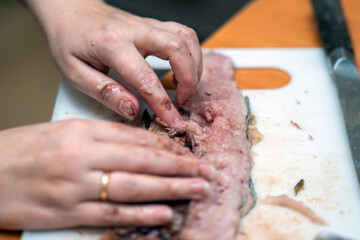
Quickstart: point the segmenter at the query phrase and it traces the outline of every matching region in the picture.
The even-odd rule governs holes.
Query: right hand
[[[56,64],[71,85],[102,103],[116,112],[129,119],[134,119],[138,113],[139,103],[135,96],[119,83],[105,74],[112,67],[128,84],[138,92],[162,121],[172,128],[184,129],[185,125],[177,110],[173,105],[155,73],[145,60],[148,55],[153,55],[169,61],[177,81],[177,102],[180,106],[188,107],[190,99],[202,73],[202,54],[199,42],[195,31],[181,24],[173,22],[163,22],[148,18],[142,18],[105,4],[103,0],[25,0],[41,24],[48,39],[52,55]]]
[[[165,224],[171,220],[172,214],[171,208],[162,204],[145,205],[140,203],[162,200],[193,199],[200,199],[207,195],[208,183],[204,178],[211,179],[213,168],[208,164],[199,160],[187,149],[167,139],[150,132],[117,123],[85,120],[69,120],[10,129],[0,132],[0,229],[49,229],[82,226],[116,226],[137,225],[148,226]],[[104,172],[110,172],[110,179],[108,187],[109,201],[100,201],[101,178]]]

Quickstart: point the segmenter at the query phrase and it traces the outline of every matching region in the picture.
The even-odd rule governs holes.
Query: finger
[[[209,183],[200,178],[168,178],[153,176],[119,172],[113,172],[110,176],[110,181],[108,187],[109,200],[120,202],[138,202],[170,200],[180,200],[189,199],[198,200],[203,198],[208,194],[209,188]]]
[[[174,152],[174,153],[184,155],[192,155],[189,149],[184,147],[177,143],[165,137],[159,135],[155,133],[147,131],[143,129],[125,125],[120,123],[104,121],[93,121],[93,125],[91,133],[93,137],[96,141],[107,143],[121,143],[132,144],[147,147],[162,149]]]
[[[74,215],[77,220],[78,226],[156,226],[163,225],[171,221],[172,217],[172,212],[171,208],[165,205],[146,205],[130,206],[112,203],[100,202],[85,202],[79,204],[74,211]]]
[[[183,38],[185,41],[190,51],[192,57],[194,61],[196,68],[197,81],[199,81],[201,77],[202,71],[202,53],[200,45],[199,40],[196,33],[193,29],[181,24],[174,22],[165,22],[161,24],[161,28],[176,34]]]
[[[135,39],[137,49],[145,49],[145,54],[150,54],[169,61],[174,73],[174,75],[178,82],[177,91],[177,102],[181,105],[192,96],[197,80],[195,65],[193,57],[191,55],[188,45],[184,39],[176,34],[172,33],[156,28],[143,34],[139,34]]]
[[[163,22],[155,19],[149,18],[143,18],[146,19],[148,23],[155,27],[160,28],[178,35],[182,37],[186,42],[189,48],[191,54],[194,60],[196,66],[196,70],[198,78],[198,80],[200,80],[202,72],[203,67],[202,64],[203,61],[201,48],[198,37],[196,33],[193,29],[186,26],[185,25],[170,21],[166,22]]]
[[[152,201],[175,200],[193,199],[198,200],[207,196],[209,189],[209,183],[201,178],[189,178],[161,177],[155,176],[121,172],[111,172],[109,179],[107,190],[108,190],[108,197],[110,201],[117,202],[148,202]],[[89,188],[97,190],[97,192],[92,199],[99,199],[100,193],[100,180],[103,174],[100,170],[98,173],[98,177],[92,179],[92,183],[89,182]]]
[[[115,69],[128,84],[139,92],[140,95],[160,118],[170,127],[174,126],[183,122],[177,110],[173,105],[166,92],[162,86],[157,76],[135,47],[129,43],[120,43],[123,45],[120,45],[110,51],[106,47],[102,52],[102,57],[107,65]]]
[[[207,162],[201,161],[194,156],[186,156],[178,155],[168,151],[154,148],[147,148],[139,146],[124,144],[119,145],[117,144],[99,144],[98,147],[102,151],[92,155],[92,169],[103,171],[120,171],[168,176],[180,176],[203,177],[209,180],[211,180],[216,170]]]
[[[103,73],[92,67],[85,62],[80,59],[74,57],[71,62],[72,68],[76,72],[73,74],[69,74],[67,77],[68,81],[76,88],[97,100],[114,111],[126,118],[132,120],[136,117],[139,108],[139,104],[135,96],[131,93],[123,86]]]

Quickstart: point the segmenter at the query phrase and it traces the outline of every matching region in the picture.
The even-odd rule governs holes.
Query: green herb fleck
[[[245,96],[245,101],[247,109],[246,123],[246,127],[248,127],[249,122],[249,118],[250,120],[252,113],[251,115],[250,105],[250,101],[248,96]]]

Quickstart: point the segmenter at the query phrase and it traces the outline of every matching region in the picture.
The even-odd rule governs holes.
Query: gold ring
[[[108,186],[110,175],[110,173],[106,172],[104,173],[103,174],[101,180],[101,184],[100,199],[103,201],[107,201],[108,199]]]

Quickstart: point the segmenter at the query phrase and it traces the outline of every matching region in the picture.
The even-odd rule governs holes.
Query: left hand
[[[21,229],[50,229],[83,226],[147,226],[162,225],[171,221],[173,213],[170,207],[160,202],[156,204],[143,204],[149,202],[171,200],[200,200],[208,194],[209,183],[203,178],[210,180],[215,171],[209,163],[200,160],[179,144],[146,130],[111,122],[87,120],[67,120],[21,127],[0,131],[0,229],[16,230]],[[100,200],[102,174],[106,172],[110,173],[107,189],[109,202]]]
[[[129,85],[135,89],[161,119],[170,127],[175,127],[183,124],[179,114],[174,107],[156,75],[144,58],[149,55],[154,55],[170,61],[177,83],[177,101],[179,105],[184,105],[191,96],[195,86],[200,78],[202,70],[202,54],[196,33],[191,29],[183,25],[173,22],[163,22],[153,19],[139,17],[109,6],[100,0],[26,0],[29,6],[35,14],[43,27],[49,42],[53,57],[57,65],[67,80],[76,88],[99,101],[116,112],[129,119],[134,119],[138,113],[139,105],[137,99],[123,86],[106,75],[109,67],[114,68]]]

